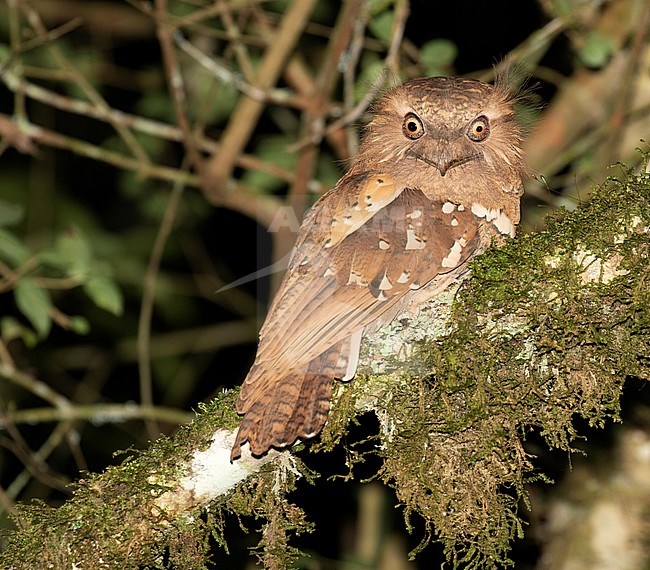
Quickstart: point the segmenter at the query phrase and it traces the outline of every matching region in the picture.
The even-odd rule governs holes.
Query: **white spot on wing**
[[[442,207],[442,212],[446,214],[450,214],[454,211],[456,207],[454,203],[449,202],[445,202]]]
[[[515,233],[515,228],[512,222],[504,213],[500,213],[493,222],[494,226],[498,229],[500,233],[514,237]]]
[[[325,272],[324,271],[323,277],[329,277],[329,276],[334,274],[333,270],[329,267],[328,267]]]
[[[480,218],[484,218],[486,217],[488,213],[488,209],[486,208],[482,205],[477,203],[473,203],[471,208],[471,212],[476,216]]]
[[[416,209],[414,211],[406,216],[408,218],[415,219],[419,218],[422,214],[422,210]]]
[[[407,242],[405,248],[407,250],[413,250],[424,249],[425,243],[418,237],[413,228],[407,228]]]
[[[458,219],[454,218],[451,220],[451,225],[455,227],[459,225]]]
[[[452,268],[456,267],[459,263],[461,259],[462,250],[467,241],[462,238],[455,240],[455,241],[448,255],[443,259],[441,263],[442,267]]]
[[[484,218],[488,221],[491,221],[500,233],[507,235],[514,236],[515,232],[515,227],[511,220],[503,213],[501,209],[489,209],[482,205],[477,203],[474,203],[471,208],[473,214],[480,218]]]
[[[349,357],[347,367],[345,374],[341,379],[343,381],[349,381],[354,377],[358,365],[360,348],[363,330],[362,328],[351,335],[350,340]]]
[[[350,275],[347,284],[350,285],[364,285],[363,278],[363,276],[351,270]]]
[[[379,290],[382,291],[389,290],[393,288],[393,285],[385,272],[383,277],[378,287]]]
[[[389,249],[390,245],[388,242],[382,239],[380,239],[379,242],[379,247],[381,250],[385,250]]]
[[[403,271],[399,278],[397,280],[398,283],[405,283],[408,281],[409,277],[409,272],[405,271]]]

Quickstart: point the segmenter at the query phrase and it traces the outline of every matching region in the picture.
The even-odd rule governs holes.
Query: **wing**
[[[305,369],[313,360],[378,319],[397,303],[435,278],[460,266],[475,252],[479,241],[479,227],[483,222],[468,209],[451,204],[433,203],[419,190],[401,188],[387,177],[379,176],[369,177],[343,177],[338,186],[314,205],[303,223],[289,267],[260,334],[260,342],[255,363],[243,385],[237,410],[243,414],[284,376]]]

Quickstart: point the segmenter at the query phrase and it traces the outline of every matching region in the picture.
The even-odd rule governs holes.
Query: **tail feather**
[[[252,404],[242,419],[231,454],[231,461],[241,455],[241,446],[248,441],[252,455],[262,455],[272,447],[282,448],[292,444],[298,439],[313,437],[321,430],[325,423],[328,415],[333,381],[331,377],[306,373],[296,373],[287,376],[275,384],[272,392],[267,393],[267,397]]]
[[[252,455],[262,455],[272,447],[280,448],[292,445],[298,439],[312,438],[319,433],[326,422],[329,411],[333,380],[344,376],[349,367],[350,340],[346,339],[311,361],[303,370],[290,372],[279,378],[272,372],[254,368],[249,375],[248,386],[259,388],[252,395],[246,394],[246,382],[243,386],[237,410],[244,413],[231,454],[231,461],[241,456],[241,446],[248,442]],[[264,390],[258,390],[263,384]]]

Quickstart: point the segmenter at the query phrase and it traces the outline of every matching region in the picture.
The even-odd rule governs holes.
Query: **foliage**
[[[566,0],[508,3],[508,19],[495,3],[476,3],[469,25],[465,3],[440,4],[436,19],[421,16],[430,6],[405,0],[235,2],[204,0],[108,1],[8,0],[0,5],[0,165],[0,349],[2,456],[0,475],[2,506],[26,532],[11,534],[1,560],[9,567],[12,553],[35,567],[39,562],[71,566],[82,560],[115,563],[125,551],[134,566],[201,568],[216,542],[223,546],[226,520],[252,513],[263,522],[259,556],[268,568],[297,560],[290,537],[311,529],[292,492],[298,477],[313,478],[300,464],[288,474],[274,467],[245,483],[224,502],[171,521],[152,511],[153,503],[192,453],[206,445],[214,426],[237,424],[230,393],[248,367],[266,301],[279,276],[270,269],[290,249],[294,231],[266,231],[290,208],[292,221],[337,179],[354,153],[365,112],[386,83],[428,74],[468,74],[489,80],[504,55],[542,83],[533,96],[546,103],[526,146],[531,172],[540,173],[527,186],[523,232],[545,228],[545,212],[584,201],[581,192],[611,161],[640,161],[631,151],[649,130],[648,87],[642,75],[650,8],[634,0],[605,3]],[[528,481],[541,477],[524,442],[530,428],[560,449],[572,448],[576,413],[598,426],[617,416],[619,390],[625,374],[646,376],[647,298],[644,236],[625,233],[635,219],[645,220],[645,180],[610,181],[597,200],[575,213],[558,212],[545,231],[524,237],[474,263],[475,278],[464,288],[451,331],[438,320],[425,326],[426,310],[412,328],[413,342],[397,341],[406,328],[399,322],[378,333],[375,356],[366,352],[368,381],[344,386],[321,443],[326,449],[342,437],[361,410],[375,409],[382,423],[380,477],[394,487],[408,517],[419,512],[457,564],[491,565],[507,558],[511,540],[523,532],[518,512]],[[85,470],[103,470],[122,447],[149,448],[123,464],[69,486]],[[627,272],[604,282],[582,280],[587,265],[600,276],[619,261]],[[200,401],[212,401],[192,427],[168,438],[159,436],[192,419]],[[417,358],[399,360],[405,346],[421,342]],[[246,275],[268,276],[252,287]],[[352,449],[349,456],[363,461],[364,453]]]

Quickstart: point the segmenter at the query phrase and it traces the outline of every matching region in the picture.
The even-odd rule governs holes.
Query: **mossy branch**
[[[395,488],[408,518],[415,513],[423,517],[432,535],[441,540],[454,566],[489,568],[507,565],[510,542],[524,533],[517,509],[526,498],[525,483],[541,475],[523,444],[529,429],[537,430],[552,447],[569,450],[576,436],[573,420],[578,416],[597,426],[618,418],[620,391],[626,376],[650,377],[650,175],[609,178],[584,208],[556,214],[544,232],[522,236],[472,262],[472,275],[458,290],[422,308],[417,315],[404,315],[366,339],[360,377],[348,384],[338,384],[332,413],[316,448],[327,451],[341,439],[351,419],[371,410],[380,420],[377,451],[384,461],[379,476]],[[3,568],[203,568],[211,535],[224,544],[221,533],[225,512],[265,519],[260,556],[267,568],[285,568],[295,553],[288,546],[288,535],[311,529],[299,507],[285,499],[300,477],[313,477],[291,453],[274,453],[260,460],[248,458],[230,465],[227,454],[238,419],[234,411],[235,393],[228,393],[200,411],[195,422],[169,439],[157,440],[148,451],[77,483],[73,498],[57,509],[38,504],[20,507],[19,529],[9,535],[0,563]]]
[[[408,516],[418,512],[444,545],[449,559],[456,565],[471,568],[488,568],[506,564],[510,541],[523,535],[517,510],[522,501],[527,502],[525,483],[544,474],[537,472],[523,444],[530,430],[538,431],[550,447],[569,450],[576,436],[574,421],[578,416],[599,427],[609,419],[618,420],[620,393],[626,377],[650,377],[650,176],[626,174],[619,180],[612,177],[593,194],[589,203],[573,212],[559,211],[549,222],[545,231],[520,237],[478,258],[472,265],[472,276],[455,292],[424,309],[414,317],[405,316],[368,339],[364,362],[371,382],[357,382],[338,391],[340,405],[336,406],[322,439],[327,447],[338,439],[351,415],[371,409],[381,421],[379,453],[384,461],[380,476],[395,488]]]

